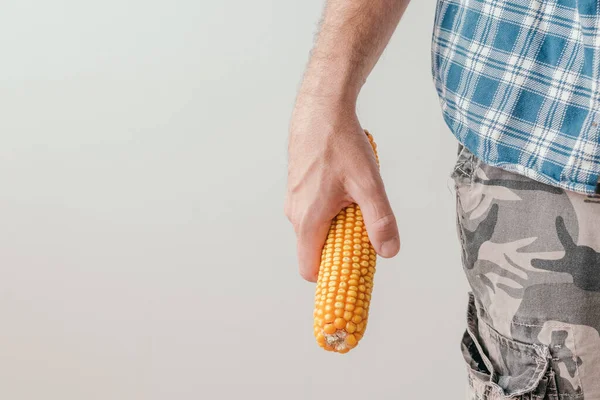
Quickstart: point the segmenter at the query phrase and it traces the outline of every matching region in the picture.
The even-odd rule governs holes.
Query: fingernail
[[[383,257],[391,257],[393,256],[399,251],[400,245],[399,237],[395,237],[383,243],[381,247],[381,254],[379,254]]]

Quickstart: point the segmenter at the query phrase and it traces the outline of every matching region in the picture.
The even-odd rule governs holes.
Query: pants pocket
[[[457,158],[452,171],[451,176],[457,186],[466,185],[471,184],[475,170],[478,160],[467,148],[460,144],[459,145]]]
[[[464,230],[461,218],[464,218],[463,205],[461,199],[461,192],[470,192],[475,172],[477,167],[477,158],[463,145],[459,144],[457,158],[451,176],[454,181],[456,198],[456,222],[457,236],[459,240],[461,248],[461,258],[464,266],[468,266],[470,261],[467,252]]]
[[[497,332],[484,321],[479,320],[474,297],[470,292],[467,316],[467,328],[463,336],[461,344],[462,351],[469,375],[470,400],[485,400],[508,399],[520,400],[531,399],[557,399],[554,375],[549,368],[550,353],[548,346],[522,343],[503,336]]]

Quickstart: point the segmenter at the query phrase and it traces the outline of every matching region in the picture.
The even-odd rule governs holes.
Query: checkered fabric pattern
[[[600,172],[600,80],[600,0],[438,0],[432,44],[432,70],[445,121],[459,141],[487,164],[513,171],[545,183],[588,194],[595,192]]]

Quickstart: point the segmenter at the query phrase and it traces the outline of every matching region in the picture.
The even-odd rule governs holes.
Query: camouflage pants
[[[577,194],[537,182],[518,174],[484,164],[462,147],[453,173],[457,195],[457,228],[462,247],[463,266],[471,288],[467,316],[467,328],[462,341],[462,349],[469,375],[469,400],[500,399],[575,399],[600,400],[600,197]]]

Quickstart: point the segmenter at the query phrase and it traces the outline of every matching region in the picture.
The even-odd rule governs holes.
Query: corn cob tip
[[[338,352],[342,351],[349,348],[346,342],[347,333],[343,330],[338,330],[332,334],[328,334],[324,333],[326,344],[334,349]]]

